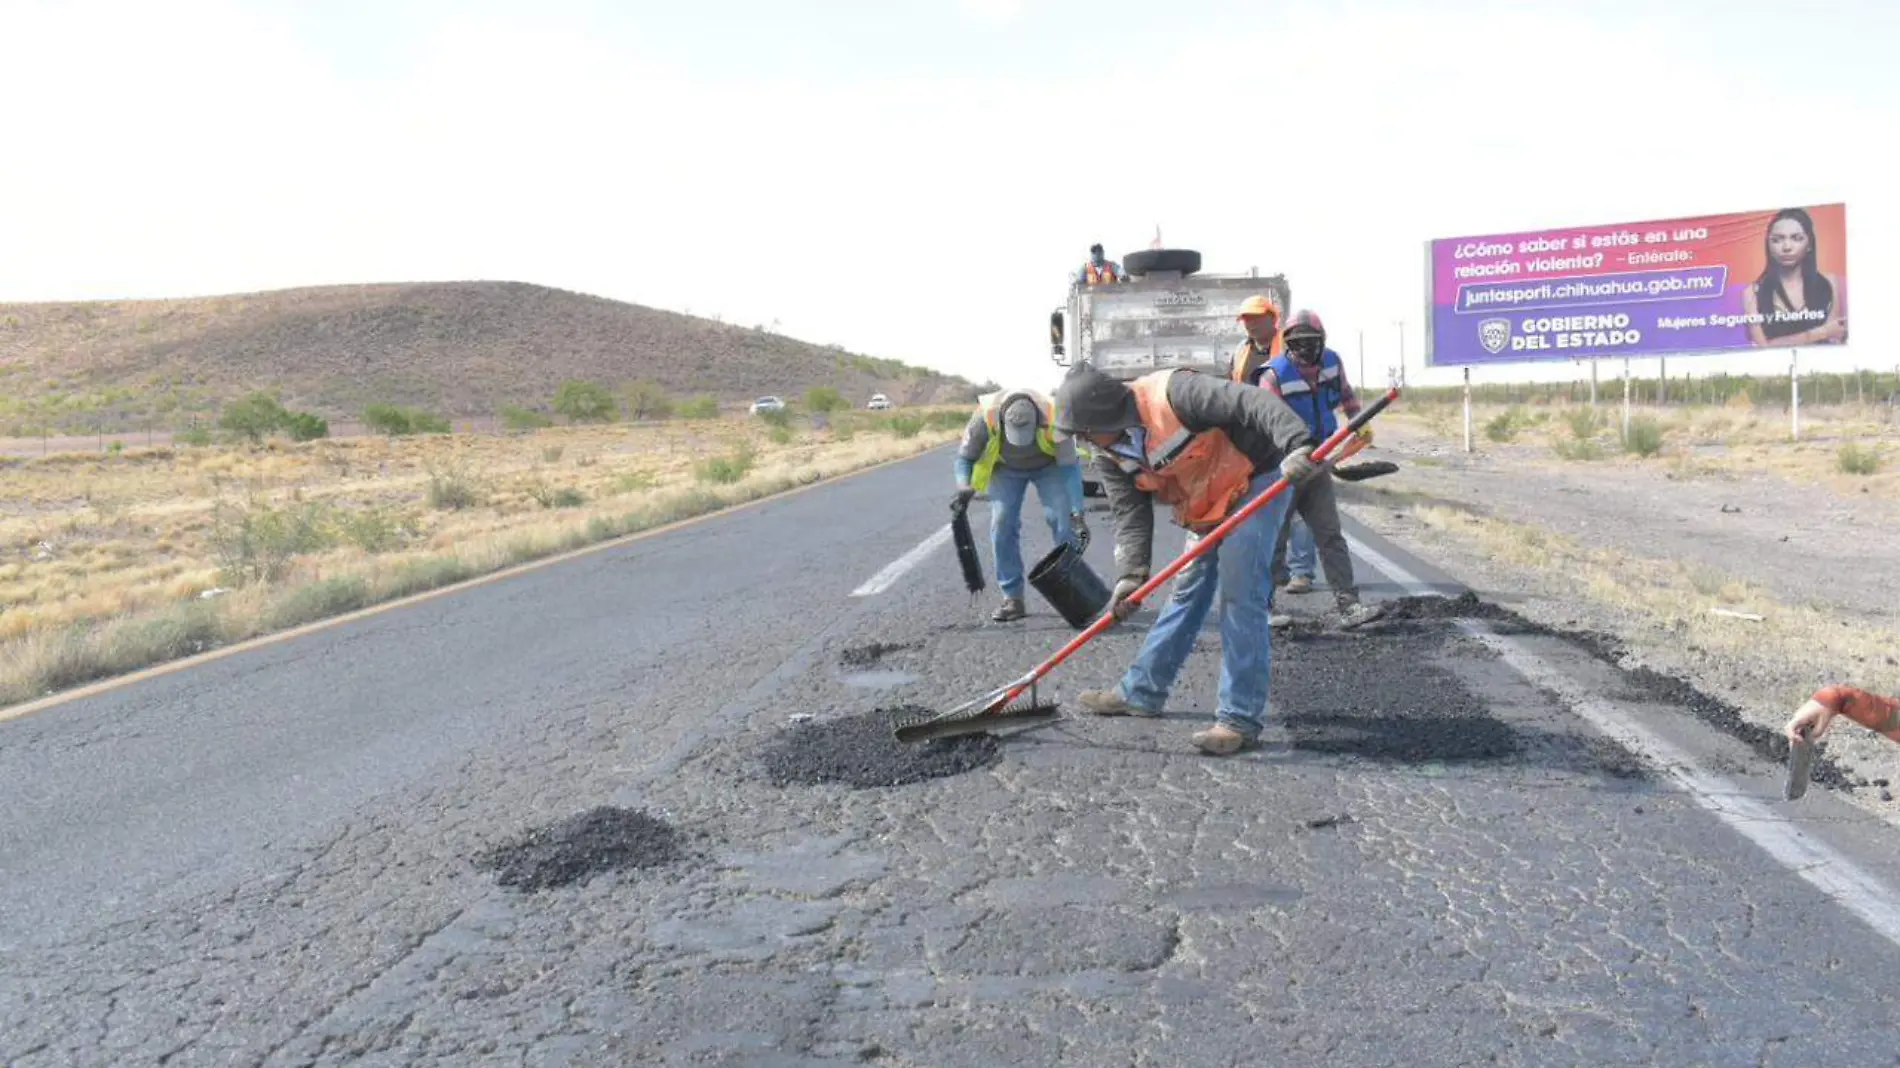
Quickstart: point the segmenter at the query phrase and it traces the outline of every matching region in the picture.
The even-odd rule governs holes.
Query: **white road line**
[[[1571,709],[1602,732],[1664,768],[1677,785],[1703,807],[1895,944],[1900,946],[1900,894],[1829,845],[1809,835],[1764,804],[1744,794],[1734,782],[1700,767],[1688,753],[1637,723],[1614,706],[1596,699],[1566,675],[1513,639],[1493,632],[1480,621],[1460,620],[1459,627],[1498,653],[1509,666],[1533,683],[1558,694]],[[1349,536],[1350,550],[1412,594],[1430,594],[1433,589],[1393,561]]]
[[[951,528],[946,524],[901,557],[885,567],[852,592],[852,596],[859,597],[875,595],[890,588],[910,570],[941,546],[951,540]]]

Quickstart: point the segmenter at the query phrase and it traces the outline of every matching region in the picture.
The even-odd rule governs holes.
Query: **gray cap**
[[[1022,449],[1034,444],[1038,420],[1038,412],[1035,404],[1030,398],[1020,397],[1009,402],[1003,411],[1004,438],[1011,445]]]

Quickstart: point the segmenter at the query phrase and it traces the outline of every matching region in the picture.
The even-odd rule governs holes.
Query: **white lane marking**
[[[947,525],[938,530],[905,554],[885,567],[853,591],[852,596],[859,597],[875,595],[888,589],[939,547],[951,540],[951,528]]]
[[[1498,653],[1507,664],[1534,684],[1556,692],[1571,709],[1603,733],[1661,766],[1697,803],[1895,944],[1900,946],[1900,894],[1829,845],[1813,837],[1762,803],[1746,795],[1734,782],[1700,767],[1689,754],[1642,726],[1611,705],[1594,698],[1563,673],[1513,639],[1495,633],[1479,621],[1460,620],[1459,627]],[[1431,594],[1432,588],[1392,560],[1348,536],[1349,549],[1413,595]]]

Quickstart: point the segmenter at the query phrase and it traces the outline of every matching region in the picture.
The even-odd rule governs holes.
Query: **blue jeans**
[[[993,471],[987,490],[991,503],[991,536],[998,585],[1005,597],[1022,598],[1025,590],[1025,572],[1020,542],[1021,513],[1028,487],[1033,483],[1056,546],[1071,541],[1070,513],[1081,509],[1081,500],[1071,501],[1070,483],[1074,470],[1054,463],[1033,471],[1010,469],[999,464]]]
[[[1317,576],[1317,552],[1314,534],[1295,512],[1290,518],[1288,564],[1291,575],[1305,577],[1310,581]]]
[[[1263,729],[1270,681],[1271,635],[1268,625],[1268,578],[1277,536],[1284,524],[1292,496],[1288,490],[1269,502],[1176,577],[1173,592],[1120,685],[1123,698],[1132,706],[1160,713],[1218,595],[1222,655],[1216,722],[1255,739]],[[1247,500],[1256,497],[1280,478],[1277,469],[1258,474],[1249,485]]]

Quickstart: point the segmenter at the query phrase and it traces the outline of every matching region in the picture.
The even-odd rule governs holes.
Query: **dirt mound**
[[[475,860],[478,867],[495,872],[498,884],[531,892],[590,880],[594,875],[617,870],[663,866],[683,858],[685,851],[678,832],[668,824],[639,811],[602,806],[534,830],[509,843],[485,851]]]
[[[837,783],[857,788],[896,786],[964,773],[991,764],[1000,754],[1000,742],[990,734],[966,735],[914,744],[899,743],[893,733],[897,721],[930,711],[916,706],[900,706],[859,715],[800,723],[786,730],[760,758],[765,772],[776,785]]]
[[[676,397],[703,392],[735,405],[769,393],[796,400],[811,386],[833,386],[857,409],[879,391],[898,404],[960,403],[975,398],[976,386],[958,377],[787,337],[759,326],[737,325],[549,287],[509,282],[445,282],[331,286],[176,300],[0,304],[0,361],[22,371],[13,384],[68,381],[59,391],[126,397],[109,401],[128,426],[143,426],[156,399],[182,408],[259,389],[281,389],[285,405],[323,415],[339,426],[357,419],[371,402],[421,406],[442,415],[486,420],[507,404],[547,411],[562,381],[591,380],[616,390],[636,379],[651,380]],[[91,414],[71,425],[94,431]]]
[[[1511,613],[1502,607],[1482,600],[1472,591],[1467,590],[1455,597],[1436,595],[1406,596],[1389,601],[1380,622],[1420,621],[1461,619],[1504,620],[1513,618]]]

